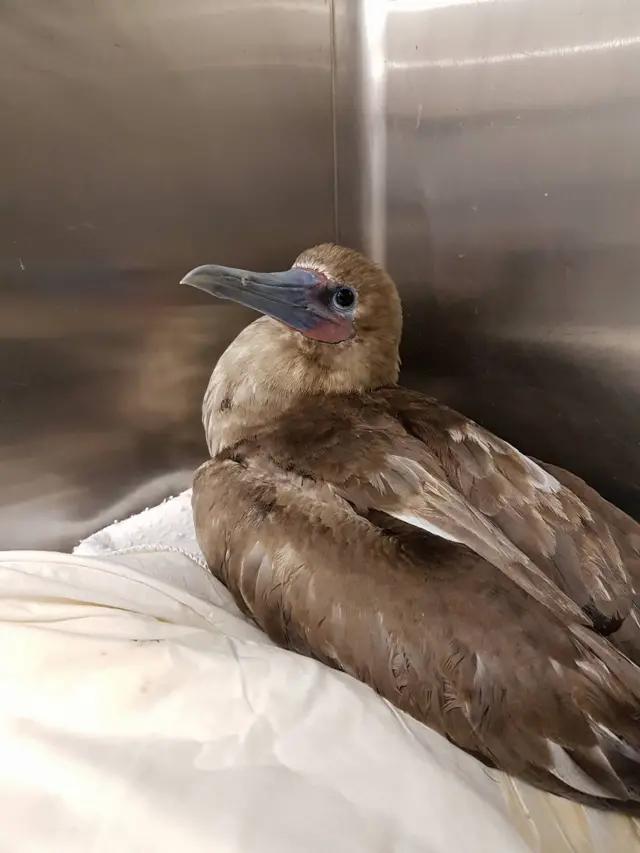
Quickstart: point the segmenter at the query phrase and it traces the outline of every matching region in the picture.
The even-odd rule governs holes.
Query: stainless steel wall
[[[200,402],[213,362],[251,315],[198,298],[177,283],[187,269],[207,258],[241,265],[285,267],[302,246],[334,236],[332,93],[330,7],[322,0],[93,0],[4,0],[0,5],[0,169],[0,303],[0,547],[69,547],[82,536],[189,484],[191,469],[205,454],[199,415]]]
[[[631,0],[364,0],[358,4],[343,0],[336,16],[338,63],[340,229],[345,240],[364,243],[377,258],[385,261],[401,284],[406,316],[403,382],[436,394],[532,454],[571,468],[640,518],[640,34],[640,2]],[[357,153],[359,166],[355,175],[349,166]],[[360,81],[354,104],[353,79]]]
[[[176,284],[184,270],[207,259],[245,266],[282,267],[305,245],[336,236],[386,261],[400,284],[406,308],[403,381],[438,394],[529,452],[575,469],[616,500],[640,514],[639,388],[640,246],[640,7],[636,0],[251,0],[5,0],[0,6],[0,102],[2,106],[0,224],[0,547],[69,547],[81,536],[181,488],[204,455],[199,416],[201,395],[214,359],[251,315],[198,297]]]

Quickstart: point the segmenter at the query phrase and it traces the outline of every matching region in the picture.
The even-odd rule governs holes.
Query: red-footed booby
[[[479,425],[433,399],[397,385],[402,314],[397,288],[385,270],[355,251],[327,243],[303,252],[288,272],[258,273],[207,264],[190,271],[182,282],[259,311],[263,315],[242,331],[217,362],[204,397],[203,420],[211,459],[197,470],[192,491],[197,538],[212,572],[229,588],[239,606],[276,642],[296,652],[311,655],[362,680],[394,704],[488,764],[553,793],[594,806],[640,814],[640,526],[572,474],[529,458]]]

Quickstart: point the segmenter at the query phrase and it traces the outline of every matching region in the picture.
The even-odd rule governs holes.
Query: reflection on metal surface
[[[82,0],[6,0],[0,6],[0,68],[2,195],[0,202],[0,502],[0,547],[69,547],[83,535],[189,484],[191,470],[206,454],[198,410],[213,361],[251,315],[231,306],[214,306],[178,284],[185,271],[205,260],[257,267],[283,267],[305,245],[334,236],[334,219],[330,9],[324,0],[285,3],[274,0],[99,0],[88,4]]]
[[[202,392],[215,358],[252,315],[178,287],[183,272],[207,260],[248,268],[283,268],[304,246],[336,236],[386,261],[400,284],[405,305],[404,382],[437,394],[531,453],[572,468],[638,515],[640,400],[640,290],[635,283],[640,273],[640,5],[634,0],[299,0],[133,0],[6,1],[0,5],[0,95],[4,119],[0,147],[3,191],[0,203],[0,547],[69,547],[81,536],[181,488],[205,453],[199,414]]]
[[[640,162],[637,151],[640,129],[640,6],[631,0],[500,0],[479,3],[387,1],[385,34],[386,250],[388,265],[401,284],[407,317],[403,382],[435,393],[533,454],[570,467],[635,514],[640,514],[640,453],[637,437],[640,427],[640,348],[634,344],[640,320],[640,235],[635,224],[640,219]]]
[[[358,93],[363,121],[361,136],[362,150],[360,165],[363,174],[362,215],[364,240],[362,248],[371,257],[384,266],[386,255],[386,161],[387,156],[386,139],[386,64],[385,45],[387,5],[376,0],[363,0],[359,5],[358,31],[361,35],[358,53],[360,60],[359,89]]]
[[[394,70],[414,68],[426,69],[433,68],[452,68],[482,65],[491,65],[523,61],[529,62],[536,59],[548,59],[601,51],[609,51],[623,48],[636,47],[640,44],[640,36],[632,36],[625,38],[614,39],[602,42],[561,46],[547,49],[537,49],[520,53],[512,53],[449,59],[422,60],[413,62],[396,61],[388,63],[388,67]]]

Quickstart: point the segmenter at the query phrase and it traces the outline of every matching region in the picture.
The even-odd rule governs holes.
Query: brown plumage
[[[640,581],[640,526],[571,474],[528,458],[500,439],[436,401],[397,386],[401,309],[396,287],[385,272],[358,253],[330,244],[305,251],[287,273],[264,275],[212,266],[196,268],[184,280],[209,292],[253,307],[266,314],[244,330],[218,361],[205,396],[203,419],[212,459],[200,468],[194,480],[193,503],[197,537],[213,573],[228,586],[239,605],[278,643],[350,673],[481,760],[547,790],[586,803],[640,814],[640,627],[637,592]]]

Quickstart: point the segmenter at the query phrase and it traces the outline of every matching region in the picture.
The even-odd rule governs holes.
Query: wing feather
[[[615,507],[604,513],[606,502],[579,480],[561,469],[543,465],[519,452],[511,445],[476,424],[428,399],[411,392],[400,391],[398,395],[388,393],[389,401],[397,400],[404,429],[427,446],[436,447],[447,480],[470,504],[489,520],[555,584],[587,613],[595,627],[603,633],[613,633],[631,613],[634,597],[633,574],[638,574],[640,550],[633,552],[633,545],[640,546],[640,527]],[[618,529],[626,528],[626,538],[622,537]]]

